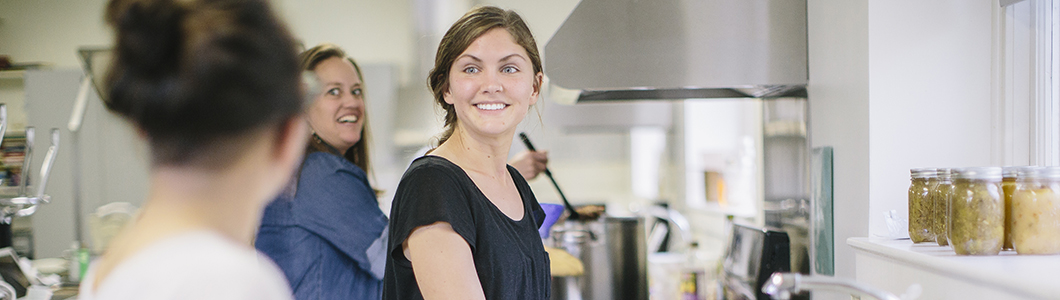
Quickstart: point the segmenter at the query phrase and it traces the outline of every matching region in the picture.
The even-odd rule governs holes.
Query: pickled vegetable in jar
[[[951,173],[950,169],[940,168],[937,171],[938,184],[929,192],[929,201],[933,207],[931,221],[933,227],[932,232],[935,236],[935,240],[939,246],[948,246],[947,235],[947,217],[950,198],[953,190],[953,186],[951,182]]]
[[[1020,254],[1060,254],[1060,167],[1046,167],[1025,171],[1023,177],[1018,180],[1012,201],[1013,218],[1012,239],[1015,250]]]
[[[1004,167],[1002,170],[1002,183],[1001,183],[1005,208],[1005,225],[1003,250],[1013,250],[1012,235],[1013,222],[1012,213],[1012,204],[1013,194],[1015,190],[1017,177],[1017,171],[1022,167]]]
[[[1004,206],[1000,184],[1002,176],[1000,167],[979,167],[977,168],[964,168],[952,170],[953,186],[953,193],[950,203],[948,229],[949,241],[957,255],[995,255],[999,253],[1003,245],[1004,233]]]
[[[915,243],[921,243],[934,241],[935,237],[932,231],[932,207],[929,197],[929,193],[936,184],[937,186],[936,169],[932,168],[918,168],[910,170],[911,174],[911,183],[908,192],[908,196],[909,214],[908,218],[909,224],[908,228],[911,241]]]

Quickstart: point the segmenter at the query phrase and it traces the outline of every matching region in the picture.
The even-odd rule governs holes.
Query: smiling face
[[[472,134],[486,136],[498,136],[505,135],[510,138],[516,126],[525,116],[530,106],[536,103],[543,74],[535,73],[530,59],[525,49],[517,44],[509,32],[502,28],[494,28],[481,35],[463,52],[459,55],[450,68],[448,88],[444,95],[445,102],[454,106],[457,117],[457,128]]]
[[[307,116],[311,129],[325,142],[340,151],[340,155],[360,141],[365,118],[365,112],[362,85],[357,72],[353,65],[348,60],[341,57],[332,57],[319,62],[314,71],[323,87],[323,91],[315,100],[307,112]]]

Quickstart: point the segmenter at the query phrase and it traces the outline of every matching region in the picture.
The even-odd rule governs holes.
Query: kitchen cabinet
[[[879,238],[849,238],[846,244],[855,250],[856,281],[899,295],[906,292],[911,285],[919,284],[922,289],[919,299],[1055,299],[1060,293],[1060,288],[1055,279],[1056,270],[1060,270],[1060,256],[1034,255],[1016,255],[1015,251],[1003,251],[997,256],[957,256],[950,247],[940,247],[933,243],[914,244],[908,239],[898,240]]]
[[[0,103],[7,105],[8,116],[9,134],[13,131],[22,131],[26,125],[26,115],[24,111],[24,78],[26,71],[20,70],[4,70],[0,72]]]

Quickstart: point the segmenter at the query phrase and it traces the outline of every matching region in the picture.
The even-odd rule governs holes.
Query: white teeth
[[[345,116],[339,119],[338,121],[341,123],[353,123],[357,122],[359,118],[358,117],[353,115],[348,115],[350,116]]]
[[[502,109],[506,107],[506,105],[501,103],[494,103],[492,104],[479,104],[475,106],[479,109],[486,110],[498,110]]]

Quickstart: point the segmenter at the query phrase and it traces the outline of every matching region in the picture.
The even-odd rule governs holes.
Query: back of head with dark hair
[[[226,162],[241,149],[239,142],[244,134],[279,124],[302,111],[300,71],[296,55],[297,47],[284,25],[273,13],[266,0],[111,0],[106,8],[106,22],[115,29],[115,53],[106,80],[109,96],[105,103],[108,109],[127,118],[146,134],[152,149],[153,164],[215,166]]]

